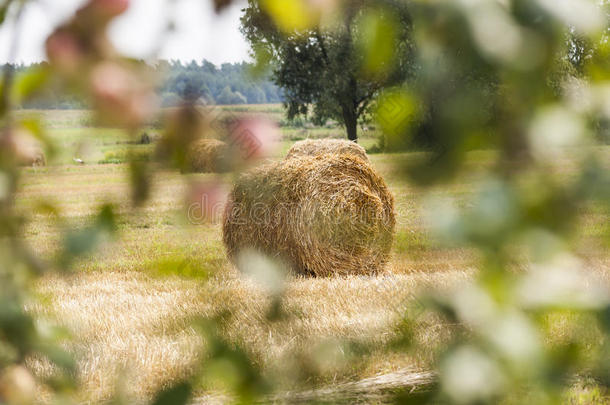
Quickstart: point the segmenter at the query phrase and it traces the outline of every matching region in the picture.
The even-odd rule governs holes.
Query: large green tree
[[[386,0],[346,2],[343,17],[328,27],[322,29],[318,26],[291,32],[282,32],[274,23],[267,11],[258,0],[249,0],[242,19],[242,31],[258,58],[262,56],[272,65],[274,81],[284,90],[284,100],[289,120],[299,115],[313,113],[314,122],[321,123],[332,118],[345,126],[348,139],[357,141],[358,122],[366,117],[373,101],[381,89],[404,81],[412,71],[411,19],[404,2]]]

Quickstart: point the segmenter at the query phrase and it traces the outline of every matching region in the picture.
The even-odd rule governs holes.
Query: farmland
[[[282,304],[291,316],[272,322],[264,316],[272,300],[261,286],[238,273],[227,261],[222,243],[220,222],[191,224],[186,215],[184,196],[190,182],[211,178],[203,174],[186,175],[163,169],[152,176],[152,197],[144,207],[133,209],[130,204],[129,171],[124,161],[128,151],[139,150],[149,154],[154,146],[126,142],[129,138],[117,129],[97,128],[85,111],[26,111],[19,114],[40,116],[59,148],[48,167],[23,169],[16,203],[17,211],[31,216],[25,227],[25,237],[36,252],[47,258],[57,254],[62,229],[84,226],[91,221],[96,209],[107,202],[117,207],[121,215],[117,237],[107,241],[99,252],[79,260],[66,277],[48,276],[39,281],[36,290],[41,301],[51,305],[32,307],[46,318],[67,327],[75,339],[67,346],[77,356],[79,375],[84,387],[82,400],[95,401],[110,397],[120,379],[127,395],[140,400],[149,398],[155,390],[206,365],[206,344],[190,320],[230,314],[222,323],[223,339],[244,349],[264,371],[282,380],[284,392],[323,389],[379,378],[366,390],[372,395],[392,384],[416,385],[430,377],[425,374],[435,353],[452,329],[432,314],[420,314],[414,339],[427,349],[406,354],[389,348],[403,315],[418,310],[417,294],[427,290],[441,291],[459,287],[476,273],[476,253],[465,248],[440,246],[428,231],[426,209],[431,198],[453,198],[458,206],[467,206],[493,157],[494,151],[473,151],[468,154],[465,174],[457,182],[430,189],[416,188],[397,167],[419,157],[418,153],[370,154],[371,162],[388,183],[396,199],[397,233],[386,273],[374,277],[288,278]],[[610,257],[607,244],[608,224],[599,206],[583,207],[580,220],[584,224],[575,244],[588,272],[602,284],[610,287]],[[281,158],[294,141],[310,137],[341,137],[340,127],[283,128],[283,141],[274,158]],[[604,403],[603,393],[579,385],[568,395],[577,403]],[[283,117],[280,105],[226,108],[235,113],[261,113],[279,122]],[[296,359],[301,359],[311,367],[311,376],[306,375],[307,387],[294,386],[294,377],[303,372]],[[198,392],[202,401],[222,401],[222,387]],[[378,142],[374,134],[364,136],[360,144],[369,149]],[[610,163],[610,147],[599,147],[597,153]],[[571,177],[571,159],[560,166],[567,179]],[[344,341],[371,348],[362,351],[344,346]],[[43,374],[49,370],[44,363],[34,363],[34,369]],[[45,204],[52,202],[58,211],[50,213]],[[557,328],[556,339],[562,340],[562,327]],[[73,158],[83,159],[84,165],[74,164]],[[152,127],[149,131],[154,137],[159,133]]]

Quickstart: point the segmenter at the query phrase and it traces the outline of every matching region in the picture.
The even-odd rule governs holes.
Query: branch
[[[361,115],[366,109],[369,106],[371,99],[370,97],[369,99],[363,100],[360,105],[357,109],[357,116],[360,117]]]
[[[315,35],[320,45],[320,46],[324,60],[327,66],[330,64],[329,61],[328,55],[322,36],[320,33],[319,29],[316,29]]]
[[[357,111],[358,116],[367,108],[369,104],[377,90],[378,89],[372,89],[372,90],[368,92],[358,100],[356,105],[358,106]]]

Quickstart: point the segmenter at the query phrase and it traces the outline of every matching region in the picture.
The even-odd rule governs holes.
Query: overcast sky
[[[211,0],[131,0],[130,10],[114,22],[110,30],[110,36],[116,47],[126,55],[140,58],[149,59],[154,54],[157,41],[168,17],[172,15],[176,25],[176,30],[166,41],[159,54],[162,59],[178,59],[185,61],[206,59],[216,64],[227,62],[239,62],[248,59],[248,45],[239,32],[239,22],[241,3],[224,12],[219,16],[214,13]],[[15,61],[27,63],[44,60],[43,42],[53,28],[72,15],[79,5],[83,4],[85,0],[37,0],[28,5],[25,15],[18,54]],[[11,24],[4,24],[0,30],[0,63],[8,61],[13,32]]]

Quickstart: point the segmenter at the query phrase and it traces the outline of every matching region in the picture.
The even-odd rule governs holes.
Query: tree
[[[242,94],[238,92],[233,92],[229,86],[226,86],[218,96],[216,99],[217,104],[225,105],[238,104],[246,104],[247,102],[246,98]]]
[[[344,18],[327,30],[314,27],[303,31],[283,32],[273,23],[269,14],[254,0],[250,0],[242,18],[242,32],[258,55],[266,55],[273,67],[273,79],[284,91],[284,102],[289,120],[298,115],[306,115],[312,110],[314,123],[322,123],[331,118],[342,123],[346,128],[348,140],[357,141],[357,123],[365,117],[375,97],[382,88],[404,81],[412,69],[410,54],[412,50],[411,41],[411,20],[404,2],[394,1],[351,2],[346,5]],[[394,35],[377,37],[371,35],[371,29],[386,33],[391,31]],[[375,22],[364,18],[375,14]],[[371,67],[371,58],[377,63]]]
[[[258,86],[251,85],[246,88],[246,90],[244,94],[250,104],[262,104],[268,102],[264,91]]]

